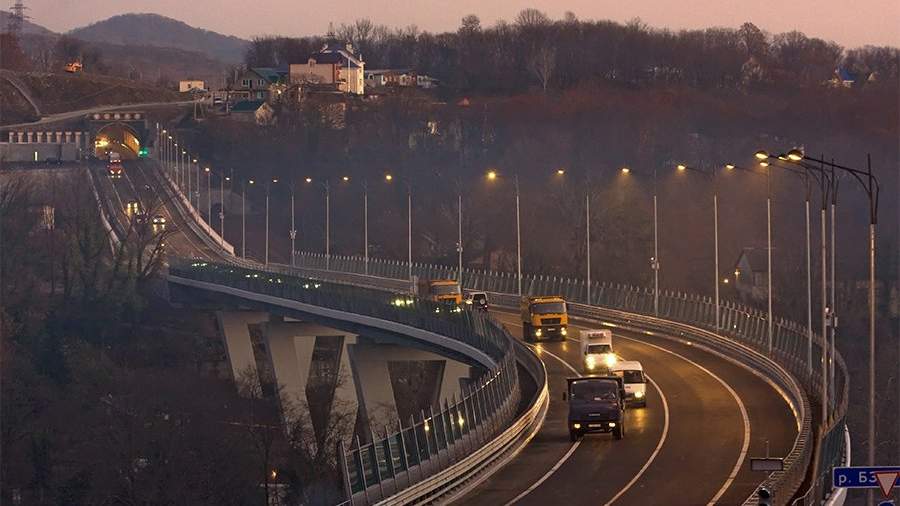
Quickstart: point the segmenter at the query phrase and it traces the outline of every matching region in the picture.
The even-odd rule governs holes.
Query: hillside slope
[[[141,45],[174,48],[200,52],[211,58],[228,63],[236,63],[241,61],[245,50],[249,42],[239,38],[193,27],[183,22],[155,14],[123,14],[80,28],[72,30],[67,34],[86,41],[137,46]]]
[[[22,29],[22,34],[47,35],[54,35],[54,32],[40,25],[26,20],[23,22]],[[0,11],[0,31],[6,31],[10,14],[5,11]]]

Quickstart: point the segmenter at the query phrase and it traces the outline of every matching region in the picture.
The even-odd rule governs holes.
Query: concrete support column
[[[30,131],[28,131],[27,133],[26,131],[27,141],[29,143],[33,143],[34,141],[34,132]]]
[[[24,141],[24,132],[20,131],[17,132],[18,139],[17,143],[23,143]]]
[[[272,319],[265,325],[265,338],[276,382],[280,387],[283,400],[299,408],[295,412],[296,416],[309,417],[309,412],[307,408],[307,386],[311,380],[310,374],[318,371],[314,366],[313,358],[318,340],[328,337],[337,337],[341,339],[336,377],[323,379],[333,379],[335,383],[329,414],[330,420],[340,414],[346,426],[338,429],[346,433],[352,431],[359,405],[357,390],[353,380],[348,349],[355,345],[357,336],[338,330],[311,323]],[[288,406],[282,405],[282,409]]]
[[[249,325],[265,322],[268,317],[266,312],[244,311],[218,311],[217,316],[218,325],[224,341],[226,351],[233,377],[236,381],[249,372],[258,380],[258,373],[249,330]]]
[[[80,131],[76,131],[74,134],[75,138],[75,142],[77,147],[80,148],[82,147],[82,137],[83,133]]]
[[[39,132],[35,132],[35,142],[38,143],[43,143],[44,136],[44,132],[43,132],[37,131]]]
[[[9,132],[8,133],[8,142],[11,143],[15,143],[15,133],[11,131]]]
[[[66,131],[65,134],[65,143],[71,143],[72,141],[72,134],[74,134],[70,131]]]
[[[63,142],[62,139],[62,132],[58,131],[55,132],[55,143],[57,143],[58,144]]]

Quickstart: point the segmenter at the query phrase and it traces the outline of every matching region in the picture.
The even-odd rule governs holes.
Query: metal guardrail
[[[364,315],[429,331],[480,350],[493,359],[497,365],[465,388],[461,398],[445,399],[436,412],[432,407],[407,421],[400,420],[396,429],[372,436],[370,442],[362,444],[358,436],[349,449],[341,443],[338,454],[348,504],[369,504],[381,500],[397,503],[448,494],[500,456],[538,422],[538,416],[547,404],[546,374],[538,360],[513,339],[503,327],[490,318],[477,312],[454,310],[449,306],[407,297],[398,298],[393,293],[256,269],[247,269],[235,265],[172,259],[169,268],[170,276],[223,286],[358,315]],[[539,384],[539,391],[524,414],[518,416],[521,394],[517,364],[523,364]]]
[[[689,325],[692,333],[699,332],[718,337],[715,343],[719,347],[729,341],[741,347],[727,351],[745,356],[749,351],[769,361],[753,365],[777,377],[769,377],[789,394],[805,393],[793,399],[800,421],[800,432],[787,462],[792,465],[785,472],[772,474],[764,484],[774,491],[781,491],[775,501],[785,505],[795,494],[799,497],[793,504],[801,506],[820,502],[831,490],[829,468],[842,462],[846,450],[843,436],[848,390],[846,366],[839,354],[836,358],[834,393],[830,397],[838,400],[816,430],[811,427],[812,410],[800,399],[806,395],[818,401],[821,388],[822,337],[816,334],[809,336],[805,327],[784,318],[775,318],[771,357],[768,351],[768,314],[734,301],[722,301],[720,305],[721,329],[715,329],[715,305],[712,298],[671,291],[659,291],[659,313],[654,315],[654,294],[651,289],[620,284],[596,282],[588,286],[583,280],[552,276],[522,275],[523,294],[560,294],[568,300],[590,307],[627,312],[630,318],[649,316]],[[460,277],[455,267],[414,263],[411,270],[406,262],[357,257],[299,253],[295,259],[299,269],[322,276],[361,276],[376,284],[381,279],[407,282],[408,274],[425,278],[460,278],[464,288],[508,295],[517,292],[518,278],[512,273],[465,269]],[[809,489],[798,496],[798,488],[809,478]],[[807,362],[807,345],[812,340],[812,362]]]

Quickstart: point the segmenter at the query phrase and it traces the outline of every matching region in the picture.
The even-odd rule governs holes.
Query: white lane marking
[[[577,440],[562,458],[546,473],[538,480],[527,489],[503,505],[506,506],[510,506],[522,499],[548,479],[557,471],[560,466],[568,460],[568,459],[581,444],[582,440]]]
[[[197,245],[191,238],[189,233],[178,226],[178,231],[183,238],[189,243],[189,253],[192,249],[194,254],[198,253],[204,258],[208,260],[214,260],[212,256],[208,254],[204,248]],[[159,192],[154,184],[150,184],[151,191],[155,194],[172,221],[175,222],[174,213],[167,206],[165,196]],[[151,179],[146,173],[143,166],[137,165],[136,167],[138,171],[145,180],[151,183],[158,182],[160,178]],[[185,228],[190,229],[189,225],[185,224]],[[163,180],[162,184],[166,184]]]
[[[635,484],[651,465],[661,450],[666,440],[669,429],[670,414],[666,397],[657,383],[648,376],[646,376],[659,394],[663,404],[664,414],[664,424],[661,436],[653,452],[641,468],[623,488],[608,501],[606,505],[611,504],[624,494]],[[527,489],[508,502],[503,506],[509,506],[522,499],[548,479],[568,460],[583,440],[579,440],[564,454],[560,460],[538,480]],[[575,374],[581,376],[579,372],[565,360],[550,351],[525,343],[537,351],[538,355],[546,353],[561,363]]]
[[[708,369],[692,360],[678,353],[653,344],[620,335],[619,338],[624,339],[646,345],[657,349],[682,359],[708,374],[720,383],[729,392],[736,402],[741,412],[744,427],[743,442],[740,454],[730,474],[722,486],[708,503],[708,506],[716,503],[728,489],[736,477],[746,457],[748,450],[750,438],[750,424],[748,414],[744,404],[740,397],[727,382]]]
[[[658,392],[662,401],[664,412],[664,422],[663,431],[656,447],[651,455],[641,468],[626,485],[604,505],[607,506],[613,503],[623,495],[635,484],[651,465],[661,450],[666,440],[669,429],[669,420],[670,422],[669,408],[666,397],[659,386],[649,375],[644,375]]]

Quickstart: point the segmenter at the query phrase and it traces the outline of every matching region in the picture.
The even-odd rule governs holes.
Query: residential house
[[[286,83],[289,70],[264,67],[253,67],[247,69],[238,75],[233,86],[233,91],[239,94],[245,94],[249,100],[271,100],[273,95],[273,88]]]
[[[768,293],[768,260],[765,248],[747,248],[743,249],[735,264],[734,273],[735,288],[744,302],[765,301]]]
[[[833,86],[838,87],[852,88],[856,83],[858,76],[846,68],[843,67],[836,69],[834,76],[830,81]]]
[[[204,81],[200,80],[180,80],[179,83],[179,92],[184,93],[191,92],[197,90],[205,91],[206,87]]]
[[[351,44],[342,45],[332,40],[325,44],[319,52],[311,55],[306,63],[291,64],[289,74],[291,84],[310,83],[332,85],[340,92],[358,95],[364,94],[365,85],[364,72],[364,62],[361,56],[356,54]]]
[[[264,100],[245,100],[236,103],[230,110],[231,117],[237,121],[254,122],[259,126],[275,124],[275,110]]]
[[[373,69],[365,72],[365,80],[367,86],[378,87],[390,86],[411,87],[416,87],[428,89],[436,87],[439,83],[438,80],[426,75],[418,73],[409,69]]]

